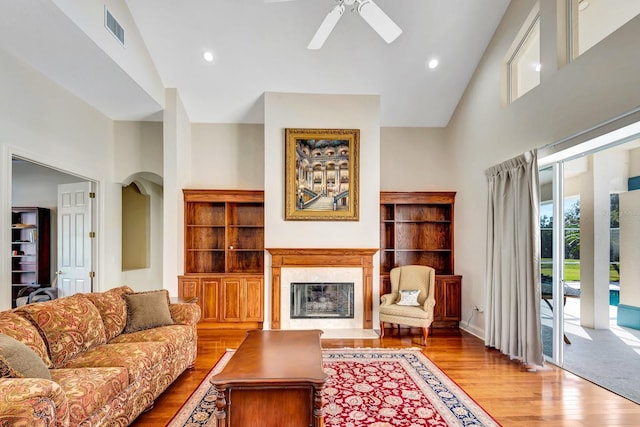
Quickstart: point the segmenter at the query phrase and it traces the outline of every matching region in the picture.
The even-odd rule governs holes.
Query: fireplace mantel
[[[357,267],[362,268],[363,281],[363,299],[364,303],[363,324],[363,329],[373,329],[373,293],[373,256],[379,249],[359,248],[266,248],[272,257],[271,266],[272,293],[271,304],[271,329],[280,329],[281,303],[281,268],[315,267],[333,268],[347,267]]]

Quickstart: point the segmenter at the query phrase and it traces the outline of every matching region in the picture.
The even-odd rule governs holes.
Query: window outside
[[[540,72],[541,68],[540,57],[540,18],[538,14],[533,20],[527,23],[528,27],[523,39],[519,43],[512,57],[508,62],[509,84],[510,90],[509,101],[513,102],[524,94],[540,84]]]
[[[573,58],[577,57],[585,52],[636,16],[640,14],[640,1],[636,0],[568,0],[572,13],[569,15],[573,17],[571,24],[573,40]]]

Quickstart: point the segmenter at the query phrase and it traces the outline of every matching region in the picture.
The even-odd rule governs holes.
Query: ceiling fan
[[[336,0],[337,3],[327,15],[324,19],[307,47],[309,49],[320,49],[346,10],[346,6],[351,6],[357,3],[357,6],[352,9],[352,12],[356,10],[363,19],[388,43],[392,42],[403,32],[380,7],[371,0]],[[263,0],[266,2],[276,2],[291,1],[292,0]]]

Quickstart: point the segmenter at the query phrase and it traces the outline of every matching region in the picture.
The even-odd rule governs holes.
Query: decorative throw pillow
[[[410,306],[419,306],[418,299],[417,301],[420,290],[400,290],[400,299],[397,303],[397,305]]]
[[[171,316],[169,306],[169,295],[167,290],[159,290],[157,291],[151,291],[127,294],[124,295],[127,305],[127,323],[124,329],[124,333],[129,333],[152,328],[175,324]]]
[[[30,348],[23,343],[5,334],[0,334],[0,376],[3,378],[33,378],[52,379],[49,370],[42,359]]]

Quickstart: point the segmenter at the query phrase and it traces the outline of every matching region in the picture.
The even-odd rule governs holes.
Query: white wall
[[[379,110],[379,96],[321,95],[281,93],[265,93],[264,153],[265,161],[265,248],[379,248],[380,141]],[[285,128],[339,128],[360,130],[360,168],[359,221],[284,221],[285,146],[284,141]],[[270,307],[271,279],[270,273],[271,259],[267,255],[265,265],[265,307]],[[379,260],[377,254],[374,260],[374,278],[379,274]],[[374,313],[377,313],[378,287],[374,285]],[[265,310],[265,326],[270,324],[269,310]],[[374,324],[378,321],[376,316]]]
[[[619,204],[620,210],[620,303],[631,306],[640,307],[640,264],[637,259],[640,257],[640,246],[636,237],[640,235],[640,190],[635,190],[620,194]]]
[[[101,220],[98,226],[100,256],[97,262],[96,288],[100,290],[119,285],[119,260],[106,255],[119,252],[120,239],[112,233],[114,212],[119,206],[119,193],[115,192],[112,175],[112,167],[114,160],[112,143],[113,135],[112,121],[60,87],[0,50],[0,91],[2,98],[0,105],[0,162],[1,168],[0,211],[9,213],[11,201],[11,156],[16,155],[98,182],[97,203]],[[0,224],[0,240],[5,247],[9,247],[10,216],[2,214]],[[0,257],[0,276],[5,283],[10,276],[10,257]],[[0,285],[0,310],[10,307],[10,287]]]
[[[447,140],[447,130],[443,128],[387,128],[380,129],[380,186],[382,191],[455,191],[455,181],[451,170],[456,161],[451,157],[450,146]]]
[[[264,146],[264,126],[260,124],[209,124],[197,123],[192,125],[192,159],[191,176],[188,184],[189,188],[233,189],[255,190],[264,190],[265,169]]]
[[[140,86],[162,106],[164,102],[164,87],[150,55],[127,6],[125,0],[52,0],[86,35],[116,63]],[[125,31],[125,39],[126,49],[104,26],[104,11],[105,5]]]
[[[484,306],[486,242],[486,222],[487,186],[484,171],[489,167],[528,150],[561,140],[640,106],[640,62],[638,58],[638,41],[640,37],[640,16],[635,18],[608,38],[565,67],[559,68],[553,63],[543,64],[542,83],[510,105],[505,105],[501,96],[503,83],[501,79],[506,53],[536,0],[519,0],[511,3],[470,84],[449,126],[449,138],[455,163],[452,173],[456,178],[456,271],[463,276],[463,319],[469,318],[474,305]],[[556,28],[556,0],[541,2],[542,26],[542,58],[557,58],[555,32],[544,29]],[[484,318],[475,315],[469,329],[482,334]]]
[[[171,296],[178,296],[177,276],[184,273],[184,209],[182,189],[187,187],[191,178],[191,124],[183,104],[176,89],[167,89],[165,97],[166,101],[166,108],[164,114],[163,141],[164,162],[163,167],[164,174],[163,223],[163,288],[168,290]]]
[[[115,156],[118,160],[114,165],[114,176],[116,181],[126,185],[130,183],[130,177],[142,172],[162,177],[163,173],[163,124],[159,122],[114,121],[114,150]]]
[[[305,94],[265,93],[265,246],[276,248],[298,247],[313,248],[375,248],[379,247],[380,135],[379,126],[379,96],[309,95]],[[284,189],[285,155],[284,128],[333,128],[360,129],[360,221],[284,221],[285,194]]]
[[[122,186],[135,181],[143,193],[149,196],[150,212],[149,219],[149,264],[148,268],[124,271],[121,272],[122,282],[138,292],[163,288],[163,176],[163,122],[114,121],[114,149],[116,161],[114,165],[114,171],[115,181]]]

